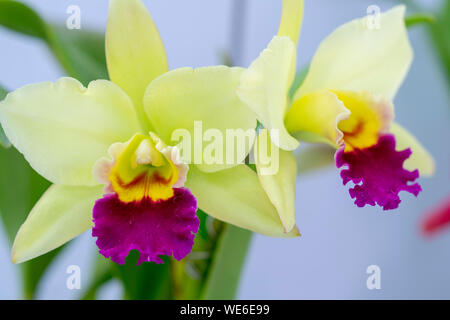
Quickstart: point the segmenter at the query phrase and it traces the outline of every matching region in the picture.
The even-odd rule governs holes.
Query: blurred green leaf
[[[93,300],[97,298],[98,291],[102,286],[108,282],[113,279],[112,268],[112,263],[110,260],[106,259],[100,254],[96,254],[95,260],[95,264],[93,268],[92,276],[90,284],[88,285],[81,298],[83,300]]]
[[[96,300],[99,289],[105,284],[112,280],[114,278],[109,270],[100,274],[96,274],[95,276],[82,297],[81,296],[81,300]]]
[[[4,132],[1,126],[0,127],[0,146],[4,147],[5,148],[9,148],[11,144],[10,143],[9,141],[4,133]]]
[[[450,1],[446,0],[441,0],[440,5],[433,15],[434,19],[434,23],[428,23],[428,28],[433,45],[438,56],[445,71],[448,83],[450,86]],[[400,2],[407,5],[408,8],[420,14],[424,9],[420,2],[418,2],[411,0],[395,0],[395,2]],[[406,21],[407,25],[408,21]]]
[[[0,146],[7,148],[11,145],[4,132],[0,124]],[[6,97],[7,93],[7,91],[0,86],[0,101],[1,101]]]
[[[62,250],[66,246],[62,246],[45,254],[34,259],[21,264],[22,273],[23,277],[23,297],[26,299],[32,299],[36,298],[36,293],[41,280],[47,268],[53,261]]]
[[[0,101],[2,101],[6,96],[8,92],[4,88],[0,86]]]
[[[104,40],[104,36],[94,32],[78,30],[70,30],[64,27],[54,27],[47,24],[36,12],[26,5],[17,1],[9,0],[0,0],[0,25],[10,29],[42,40],[46,43],[69,76],[76,78],[86,85],[92,80],[101,79],[107,79],[107,75]]]
[[[432,24],[436,21],[433,15],[428,13],[415,13],[405,17],[405,24],[407,28],[409,28],[418,24]]]
[[[211,236],[210,227],[209,225],[212,219],[212,218],[205,213],[205,212],[198,208],[197,213],[197,217],[199,218],[200,222],[199,229],[195,240],[200,237],[203,241],[210,242],[207,240],[210,240]]]
[[[0,177],[0,215],[11,244],[20,226],[25,220],[29,212],[40,197],[50,184],[50,183],[36,173],[29,165],[23,157],[14,147],[7,149],[0,149],[0,166],[2,170]],[[24,278],[24,298],[30,298],[34,297],[36,288],[42,275],[46,268],[56,255],[58,251],[54,251],[21,265]]]
[[[243,229],[227,224],[221,233],[215,250],[203,290],[201,297],[203,299],[234,299],[238,288],[240,277],[252,236],[252,232],[247,230]]]
[[[29,212],[33,206],[50,184],[50,183],[36,173],[29,165],[23,157],[14,147],[7,149],[0,149],[0,166],[2,169],[2,173],[0,176],[0,211],[9,239],[13,240],[20,226],[25,220]]]
[[[127,258],[124,265],[120,265],[112,263],[111,264],[113,268],[113,274],[122,281],[124,288],[125,299],[151,300],[170,299],[172,294],[171,291],[170,264],[168,257],[163,256],[164,264],[158,264],[146,262],[137,267],[137,263],[139,256],[139,252],[135,250],[132,250]]]
[[[224,223],[209,216],[205,212],[198,208],[197,215],[200,221],[200,226],[198,231],[194,240],[194,245],[189,255],[182,260],[176,263],[176,272],[172,268],[172,278],[175,272],[178,277],[179,287],[179,294],[174,297],[177,299],[199,299],[212,261],[212,256],[217,244],[217,239],[224,227]],[[173,259],[171,263],[175,263]]]
[[[43,20],[34,11],[24,4],[16,1],[4,0],[0,0],[0,24],[12,30],[31,36],[43,39],[45,40],[47,37],[47,32],[45,24]]]
[[[309,70],[309,65],[297,71],[296,75],[289,91],[289,97],[292,98],[297,90],[303,82]]]
[[[442,5],[440,9],[436,12],[436,20],[434,24],[430,25],[430,31],[436,51],[440,59],[442,64],[445,69],[448,82],[450,85],[450,1],[442,1]]]
[[[101,79],[108,79],[106,64],[104,36],[90,31],[69,30],[64,27],[56,27],[52,28],[50,41],[46,41],[69,75],[79,80],[85,85],[94,80]]]

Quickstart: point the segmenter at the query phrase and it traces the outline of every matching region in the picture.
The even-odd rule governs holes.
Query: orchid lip
[[[349,191],[351,197],[355,199],[355,203],[358,207],[362,207],[367,204],[373,206],[377,204],[385,210],[396,209],[401,201],[398,195],[399,191],[406,191],[416,196],[421,190],[419,183],[408,184],[415,181],[419,176],[418,170],[410,171],[403,168],[403,163],[411,154],[411,150],[407,149],[400,151],[395,150],[396,143],[394,136],[390,134],[381,136],[376,144],[368,148],[362,149],[355,149],[346,153],[344,146],[336,152],[336,164],[338,168],[348,166],[340,172],[344,185],[351,181],[355,184]]]
[[[196,200],[189,190],[183,187],[187,171],[187,165],[180,161],[177,147],[166,147],[154,133],[147,136],[140,134],[135,134],[127,143],[118,143],[111,146],[109,152],[112,159],[102,159],[97,162],[94,172],[99,181],[105,183],[105,196],[97,201],[93,210],[94,225],[92,235],[97,238],[97,243],[101,254],[119,264],[123,264],[130,250],[137,249],[140,253],[138,264],[147,261],[158,263],[164,263],[159,255],[167,255],[179,260],[185,257],[190,251],[193,245],[193,239],[200,223],[196,215],[197,205]]]
[[[194,243],[195,234],[198,230],[200,222],[196,215],[197,207],[196,199],[187,188],[175,188],[173,197],[167,200],[160,200],[155,202],[148,198],[138,201],[127,203],[122,202],[116,194],[105,195],[102,199],[97,200],[93,210],[93,216],[94,226],[92,230],[92,235],[97,238],[96,243],[101,254],[119,264],[123,264],[130,251],[134,249],[140,252],[138,263],[147,262],[163,263],[160,255],[172,256],[178,260],[183,259],[191,250]]]

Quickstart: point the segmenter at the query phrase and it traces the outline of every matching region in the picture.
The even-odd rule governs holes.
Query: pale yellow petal
[[[421,144],[416,138],[403,127],[396,123],[392,123],[390,130],[390,132],[394,134],[396,141],[396,150],[402,150],[410,148],[412,152],[411,156],[404,162],[404,167],[409,170],[413,170],[418,169],[421,176],[430,176],[434,174],[435,170],[435,165],[434,160],[432,156]]]
[[[165,143],[171,145],[182,143],[181,150],[183,160],[190,164],[197,164],[201,170],[212,172],[242,163],[250,150],[255,138],[256,117],[236,95],[236,91],[242,72],[242,68],[231,68],[223,66],[214,66],[195,69],[185,68],[173,70],[155,79],[147,89],[144,100],[145,110],[156,132]]]
[[[242,101],[256,114],[258,119],[270,132],[272,139],[277,146],[286,150],[294,150],[298,145],[297,140],[290,136],[284,125],[284,117],[286,112],[288,100],[288,92],[295,76],[296,50],[294,43],[287,37],[275,36],[267,47],[242,75],[240,84],[237,92]],[[278,139],[274,139],[274,133],[278,134]]]
[[[405,6],[400,5],[380,15],[379,26],[376,22],[376,17],[372,16],[354,20],[339,27],[322,42],[314,56],[305,80],[294,96],[294,100],[308,93],[324,89],[359,91],[366,91],[383,97],[388,100],[392,100],[408,71],[413,57],[413,52],[409,42],[406,28],[404,22]]]
[[[300,34],[303,17],[304,1],[302,0],[282,0],[282,12],[280,24],[278,32],[278,36],[288,36],[296,44],[298,40]]]
[[[39,256],[48,252],[62,245],[73,238],[88,230],[92,227],[92,211],[95,201],[102,197],[102,186],[90,187],[80,187],[56,185],[52,185],[44,194],[36,204],[19,230],[14,241],[12,252],[12,261],[15,263],[21,263]]]
[[[288,131],[301,140],[308,142],[327,143],[335,147],[339,147],[342,143],[343,139],[343,134],[338,128],[338,123],[350,116],[350,112],[338,98],[335,94],[329,91],[320,91],[305,95],[293,103],[285,118],[285,123]]]
[[[93,165],[100,157],[105,156],[110,145],[115,142],[126,141],[135,133],[141,130],[130,99],[117,85],[105,80],[92,81],[86,89],[81,83],[71,78],[62,78],[55,83],[47,82],[29,85],[16,90],[8,95],[6,99],[0,103],[0,120],[7,136],[14,146],[20,151],[35,170],[47,179],[55,183],[70,185],[93,185],[97,184],[93,178],[92,171]]]
[[[107,62],[110,79],[121,87],[131,98],[136,108],[140,119],[144,124],[148,126],[148,121],[143,110],[143,96],[146,88],[153,79],[162,74],[168,71],[168,64],[164,47],[157,29],[151,17],[144,4],[139,0],[111,0],[110,5],[106,35],[106,52]]]
[[[212,173],[206,173],[201,171],[194,166],[190,167],[186,185],[192,192],[197,199],[199,208],[215,218],[258,233],[265,235],[277,237],[292,237],[299,236],[298,230],[295,226],[290,233],[285,233],[276,209],[270,201],[261,185],[255,172],[245,165],[239,165],[232,168]]]
[[[259,180],[268,197],[277,210],[279,216],[283,225],[285,232],[290,232],[295,225],[295,192],[297,169],[297,164],[293,152],[279,149],[271,142],[267,128],[260,131],[255,144],[254,156]]]

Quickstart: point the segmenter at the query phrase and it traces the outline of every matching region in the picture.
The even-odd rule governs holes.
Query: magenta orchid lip
[[[195,199],[187,188],[174,188],[174,195],[170,199],[154,201],[148,198],[128,203],[122,203],[116,194],[106,195],[97,201],[93,209],[93,218],[94,226],[92,230],[92,236],[97,238],[96,242],[101,254],[119,264],[123,264],[130,250],[136,249],[140,254],[138,265],[144,262],[164,263],[160,255],[172,256],[177,260],[183,259],[191,250],[194,243],[195,234],[198,230],[200,222],[196,215],[197,204]]]
[[[403,163],[411,154],[411,150],[407,149],[400,151],[395,150],[396,145],[394,136],[387,134],[380,137],[376,145],[370,147],[365,149],[355,149],[349,152],[345,152],[343,147],[336,152],[336,165],[338,168],[347,167],[342,169],[340,174],[344,185],[352,181],[356,185],[349,190],[350,196],[355,199],[355,203],[359,208],[368,205],[373,206],[377,204],[385,210],[397,209],[401,201],[398,194],[401,191],[406,191],[417,197],[421,189],[419,183],[408,184],[415,181],[419,176],[419,170],[409,171],[403,168]]]

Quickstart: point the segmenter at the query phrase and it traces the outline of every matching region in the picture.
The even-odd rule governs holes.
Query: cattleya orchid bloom
[[[196,214],[197,206],[215,218],[269,236],[290,237],[299,236],[297,227],[286,233],[280,221],[279,214],[259,183],[256,173],[240,162],[247,156],[248,150],[234,164],[191,164],[182,159],[179,146],[172,141],[172,133],[179,128],[193,134],[195,121],[201,121],[204,128],[212,128],[222,133],[227,129],[255,130],[257,117],[237,98],[236,91],[243,69],[222,66],[193,69],[185,68],[169,71],[164,48],[155,25],[142,2],[138,0],[111,0],[106,35],[106,53],[108,69],[111,81],[99,80],[91,82],[87,88],[73,78],[62,78],[54,83],[48,82],[28,85],[12,92],[0,104],[0,122],[11,143],[22,153],[33,168],[53,184],[36,204],[17,234],[12,251],[12,262],[20,263],[43,254],[59,246],[92,227],[92,235],[96,238],[100,253],[121,265],[131,249],[140,251],[139,264],[146,261],[162,263],[160,255],[168,255],[180,260],[190,252],[199,224]]]
[[[237,91],[239,98],[253,111],[263,127],[259,132],[254,146],[254,158],[259,180],[268,197],[277,209],[285,232],[289,232],[295,229],[295,188],[297,172],[297,163],[292,151],[298,146],[298,142],[286,130],[283,120],[287,107],[287,90],[295,77],[296,51],[295,44],[299,36],[303,14],[304,4],[303,0],[282,0],[282,13],[278,33],[255,61],[243,73]],[[277,170],[273,172],[267,171],[267,161],[262,160],[267,152],[273,161],[278,162]]]
[[[431,175],[434,170],[433,158],[406,129],[393,122],[394,113],[392,101],[409,68],[413,55],[404,22],[405,6],[398,6],[380,15],[380,29],[370,28],[367,17],[349,22],[338,28],[322,42],[313,58],[305,80],[290,100],[287,95],[294,78],[296,59],[295,45],[299,31],[303,1],[295,0],[284,0],[280,30],[267,47],[242,75],[238,95],[257,115],[259,121],[268,129],[277,129],[279,139],[271,139],[283,150],[293,150],[299,145],[296,139],[317,143],[326,143],[338,149],[335,156],[337,168],[348,167],[340,172],[344,185],[351,181],[356,185],[349,192],[358,207],[377,204],[385,210],[397,208],[400,202],[398,194],[402,189],[417,196],[421,189],[418,183],[410,184],[421,175]]]

